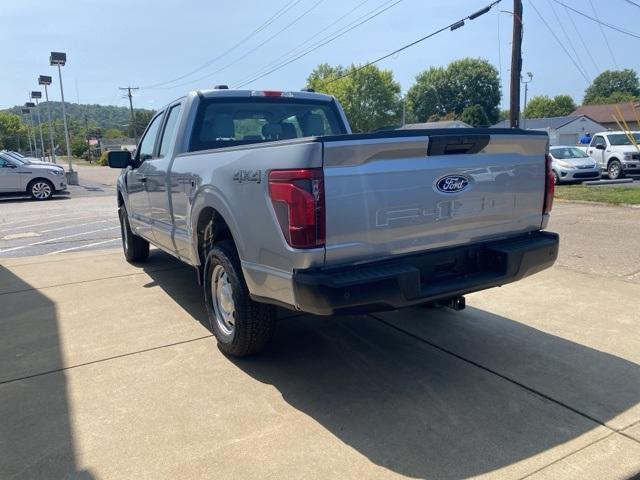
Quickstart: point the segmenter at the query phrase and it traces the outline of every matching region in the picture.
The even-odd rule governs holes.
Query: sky
[[[394,5],[366,23],[284,67],[243,87],[253,89],[299,90],[314,67],[322,62],[345,65],[366,63],[489,5],[491,0],[399,0],[338,0],[209,0],[0,0],[3,38],[0,49],[3,60],[0,76],[0,109],[27,102],[27,91],[38,90],[37,75],[54,75],[49,98],[60,100],[57,73],[48,63],[49,51],[66,51],[68,60],[62,71],[66,101],[127,106],[128,101],[117,87],[149,87],[176,79],[204,66],[192,75],[158,87],[137,90],[133,99],[135,107],[156,109],[190,90],[210,88],[217,84],[240,85],[314,36],[308,46],[366,15]],[[579,104],[591,79],[604,70],[640,67],[640,40],[604,27],[613,57],[597,24],[567,9],[553,0],[524,0],[523,72],[533,73],[528,96],[570,94]],[[446,31],[379,63],[379,67],[392,70],[404,93],[414,82],[416,74],[432,66],[443,66],[462,57],[485,58],[500,71],[504,107],[508,105],[513,1],[503,0],[492,11],[453,31]],[[591,1],[599,19],[640,35],[640,8],[625,0],[560,0],[567,5],[594,17]],[[532,3],[547,23],[557,40],[533,9]],[[250,36],[270,18],[273,22]]]

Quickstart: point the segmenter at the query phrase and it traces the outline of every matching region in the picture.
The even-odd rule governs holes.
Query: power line
[[[591,20],[601,25],[609,28],[624,34],[640,39],[640,34],[626,29],[621,28],[593,17],[573,8],[558,0],[553,0],[554,2],[559,4],[582,16]],[[605,38],[606,41],[606,35]]]
[[[591,83],[589,79],[579,66],[576,61],[571,55],[564,45],[544,18],[536,7],[533,1],[529,0],[529,3],[536,13],[540,19],[555,39],[559,45],[567,55],[574,65],[579,72],[583,77],[587,83]]]
[[[607,47],[615,65],[617,70],[619,68],[617,60],[612,49],[608,40],[608,38],[604,31],[602,23],[598,21],[599,28],[604,39]],[[597,14],[593,3],[592,0],[589,0],[590,5],[595,18],[597,18]]]
[[[630,4],[639,8],[640,8],[640,4],[637,3],[631,0],[623,0]]]
[[[369,11],[349,24],[326,36],[311,46],[306,50],[295,56],[284,60],[276,66],[270,69],[263,69],[254,74],[249,80],[242,80],[235,88],[239,88],[264,77],[280,69],[343,36],[347,33],[364,24],[370,21],[403,1],[403,0],[390,0]]]
[[[297,5],[302,0],[290,0],[264,22],[250,33],[232,46],[220,54],[209,60],[197,68],[171,80],[147,86],[140,87],[144,89],[151,89],[167,85],[183,79],[206,68],[217,61],[223,58],[244,44],[256,35],[268,27]]]
[[[563,34],[567,41],[569,46],[574,54],[576,59],[584,73],[589,77],[590,76],[587,70],[584,66],[578,53],[572,41],[559,17],[551,0],[547,0],[548,3],[553,13],[553,14],[557,21]]]
[[[308,14],[325,0],[318,0],[318,1],[287,25],[247,52],[232,62],[216,70],[201,77],[179,84],[162,88],[163,89],[170,89],[192,84],[201,81],[221,72],[234,65],[279,35],[292,26]]]
[[[281,55],[279,57],[263,67],[259,72],[266,70],[277,64],[283,59],[287,58],[294,52],[305,50],[305,46],[315,38],[337,24],[352,13],[371,0],[364,0],[344,14],[316,33],[297,46]],[[340,27],[338,31],[342,29],[347,27]],[[355,21],[367,15],[368,13],[359,18]],[[375,10],[380,7],[376,7]],[[327,38],[332,35],[323,38]]]
[[[601,71],[597,64],[590,49],[587,47],[586,43],[571,14],[569,10],[565,6],[565,12],[567,16],[572,24],[575,31],[580,40],[587,55],[590,59],[596,73],[597,74]]]
[[[428,39],[448,29],[455,30],[463,26],[464,26],[466,20],[472,20],[490,11],[493,7],[501,2],[501,0],[496,0],[480,10],[469,15],[457,21],[443,27],[421,38],[403,46],[385,55],[352,70],[342,75],[323,83],[325,86],[355,73],[365,68],[395,55]]]

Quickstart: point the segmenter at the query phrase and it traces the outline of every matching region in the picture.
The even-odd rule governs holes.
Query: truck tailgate
[[[446,130],[397,131],[362,135],[348,135],[325,138],[323,163],[325,180],[326,236],[326,265],[383,258],[509,236],[540,229],[545,191],[545,157],[548,141],[546,133],[515,130],[450,129]]]

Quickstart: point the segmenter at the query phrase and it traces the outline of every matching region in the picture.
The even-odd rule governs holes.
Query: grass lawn
[[[640,204],[640,188],[636,187],[608,186],[594,186],[594,187],[579,185],[572,185],[560,186],[556,185],[555,190],[555,199],[588,201],[615,204]]]

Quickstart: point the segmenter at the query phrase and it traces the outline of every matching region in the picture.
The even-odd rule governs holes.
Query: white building
[[[542,130],[548,132],[551,146],[560,145],[575,145],[579,143],[579,138],[586,133],[592,134],[607,130],[604,126],[596,122],[586,115],[580,115],[576,116],[570,116],[527,119],[523,118],[521,121],[521,128],[529,130]],[[492,128],[509,128],[509,121],[506,120],[492,126]]]

